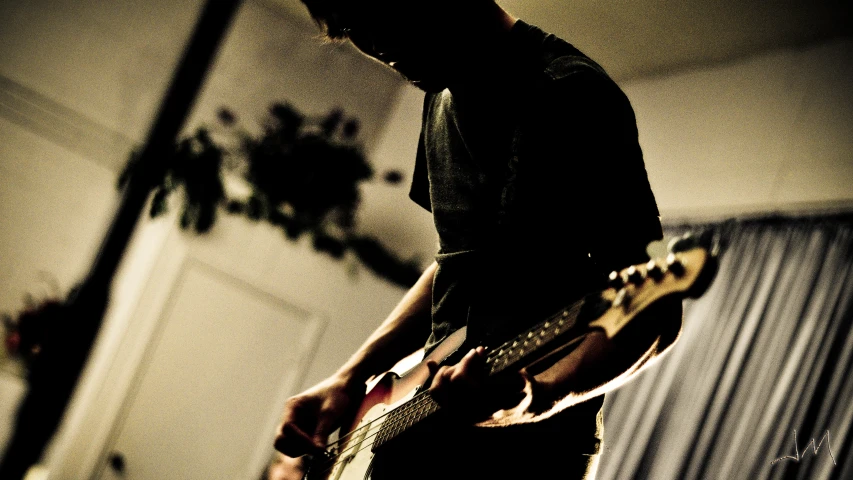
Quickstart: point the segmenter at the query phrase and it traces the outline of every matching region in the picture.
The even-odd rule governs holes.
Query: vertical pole
[[[89,273],[84,280],[69,296],[63,306],[62,318],[46,336],[39,356],[28,372],[29,389],[18,410],[14,432],[0,466],[0,478],[7,480],[21,480],[29,468],[39,460],[46,446],[57,429],[101,325],[110,295],[111,284],[151,189],[163,176],[167,159],[193,105],[215,55],[240,4],[240,0],[207,0],[179,63],[139,157],[138,167],[131,175],[113,219]]]

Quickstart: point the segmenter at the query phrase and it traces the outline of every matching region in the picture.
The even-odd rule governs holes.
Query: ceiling
[[[807,45],[836,37],[853,35],[853,20],[851,2],[842,0],[782,0],[776,1],[744,0],[687,0],[497,0],[501,5],[517,17],[562,37],[598,61],[618,80],[669,74],[686,69],[728,61],[774,49]],[[306,28],[315,28],[299,0],[259,0]]]

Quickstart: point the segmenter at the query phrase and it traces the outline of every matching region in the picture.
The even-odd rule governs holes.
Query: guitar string
[[[357,456],[361,452],[365,450],[365,449],[372,448],[375,442],[375,441],[370,443],[363,446],[350,455],[354,456],[353,457]],[[345,460],[339,460],[320,473],[324,474],[331,470],[340,464],[345,462]],[[371,437],[376,435],[377,434],[372,434]]]
[[[529,333],[540,331],[546,331],[547,327],[542,327],[545,323],[569,316],[580,308],[581,302],[576,302],[568,309],[564,309],[550,317],[541,323],[523,332],[518,336],[505,342],[487,354],[487,362],[505,356],[501,352],[505,349],[510,350],[512,347],[512,342],[523,341],[525,337],[530,338]],[[371,422],[370,424],[357,428],[336,440],[328,444],[326,448],[331,448],[353,436],[359,433],[366,428],[368,429],[372,426]],[[372,422],[374,422],[401,409],[410,408],[414,401],[424,394],[420,394],[408,402],[376,418]],[[495,373],[498,366],[496,360],[491,366],[490,373]],[[506,354],[508,359],[516,357],[520,358],[518,354]],[[509,362],[501,368],[505,368],[515,362]],[[540,345],[533,345],[531,351],[536,349]],[[341,455],[350,449],[346,449],[337,455]]]
[[[381,431],[384,424],[380,424],[379,427],[375,433],[368,435],[366,435],[364,439],[359,445],[365,445],[363,446],[351,454],[351,456],[355,457],[361,452],[368,448],[372,448],[376,442],[376,437]],[[325,469],[321,474],[324,474],[338,465],[344,462],[346,460],[339,460]],[[369,438],[373,438],[372,442],[364,444],[364,440],[371,439]],[[342,456],[344,452],[342,452],[332,457],[335,458]],[[349,450],[353,447],[346,449]]]
[[[370,428],[371,424],[369,424],[355,429],[327,445],[326,448],[331,448],[353,436],[359,433],[366,428]],[[375,418],[373,422],[393,413],[402,408],[405,408],[423,394],[418,394],[418,395],[399,407],[391,410]],[[510,344],[510,341],[505,342],[487,354],[487,361],[492,358],[496,358],[502,356],[497,353]],[[518,337],[519,338],[528,332],[525,332]]]
[[[359,453],[368,448],[372,448],[376,441],[375,437],[383,430],[384,422],[378,425],[377,431],[369,435],[365,435],[365,437],[359,445],[365,444],[351,455],[355,457]],[[400,407],[378,417],[365,426],[355,430],[346,436],[351,436],[354,432],[362,430],[365,428],[370,429],[375,421],[401,409],[408,405],[413,405],[418,402],[427,397],[427,395],[423,393],[418,395],[408,402]],[[577,302],[569,309],[561,312],[551,317],[547,322],[554,319],[562,317],[564,318],[564,314],[573,313],[580,309],[581,302]],[[333,464],[321,473],[325,473],[342,463],[345,460],[340,460]],[[350,447],[332,457],[333,458],[341,457],[346,452],[355,447]],[[515,340],[515,339],[503,343],[500,347],[499,346],[496,350],[501,350]],[[525,336],[525,334],[535,331],[539,328],[539,324],[537,326],[523,333],[518,338]],[[364,444],[364,440],[370,439],[373,438],[371,442]],[[575,325],[569,325],[566,330],[570,329]],[[509,354],[510,358],[516,356],[516,354]],[[499,357],[503,354],[496,354],[495,357]],[[538,345],[533,347],[534,351]],[[490,354],[495,352],[494,349]],[[646,295],[641,296],[646,298]],[[639,301],[639,298],[634,299]]]
[[[502,370],[510,366],[517,360],[541,347],[543,343],[535,343],[529,346],[526,342],[534,337],[538,340],[544,340],[545,343],[555,339],[561,333],[565,333],[574,327],[574,321],[569,321],[567,326],[565,320],[562,325],[559,322],[577,313],[580,309],[582,301],[574,303],[569,309],[564,309],[534,327],[529,329],[518,336],[505,342],[494,349],[489,353],[494,353],[494,362],[491,366],[490,374],[499,372],[498,367]],[[545,335],[550,327],[549,322],[556,322],[557,326],[553,332],[546,336]],[[500,366],[497,359],[501,357],[506,357],[507,361],[504,366]],[[519,341],[523,347],[513,352],[518,346]],[[524,352],[524,347],[528,347],[527,352]],[[559,327],[564,327],[561,332]]]
[[[363,426],[359,427],[340,437],[335,441],[327,444],[326,448],[330,448],[342,442],[365,429],[369,429],[373,424],[376,421],[401,410],[411,408],[412,404],[420,400],[425,393],[421,392],[411,399],[403,404],[379,416],[378,416],[369,423]]]
[[[383,414],[377,417],[369,423],[363,426],[358,427],[344,435],[340,437],[334,441],[327,444],[326,447],[327,449],[332,448],[338,444],[343,442],[349,438],[365,429],[369,429],[374,421],[378,420],[390,414],[397,409],[394,409]]]
[[[368,424],[353,431],[347,436],[350,436],[357,431],[360,431],[366,428],[369,429],[373,427],[375,421],[391,413],[395,413],[403,409],[412,410],[415,405],[423,403],[423,399],[431,398],[425,392],[418,395],[404,405],[385,414],[372,421]],[[357,445],[363,445],[363,446],[349,455],[355,456],[366,448],[372,448],[377,441],[375,437],[382,432],[382,428],[387,425],[384,422],[378,426],[376,432],[365,436]],[[331,460],[335,460],[343,456],[353,449],[356,445],[353,445],[336,454],[331,456]],[[346,460],[338,460],[321,473],[324,473],[334,468]],[[367,443],[364,441],[372,438],[374,441]],[[399,423],[391,427],[393,428],[399,425]],[[512,354],[510,358],[518,355]],[[508,341],[503,345],[509,345]],[[496,357],[502,356],[499,353]],[[427,413],[429,414],[435,411]]]
[[[403,409],[410,408],[415,402],[420,401],[423,397],[427,395],[426,392],[421,392],[405,403],[379,416],[378,416],[366,425],[359,427],[340,437],[336,440],[327,444],[325,448],[331,448],[365,429],[369,429],[371,427],[372,423],[389,415]]]
[[[372,448],[376,441],[375,437],[380,433],[385,425],[384,422],[375,426],[377,426],[376,432],[370,434],[366,434],[363,440],[357,445],[365,445],[349,455],[355,456],[366,448]],[[347,452],[356,447],[354,445],[342,451],[332,455],[330,459],[336,459],[342,457]],[[325,473],[334,468],[346,460],[339,460],[331,465],[321,473]],[[369,430],[373,425],[375,420],[361,429],[367,428]],[[364,441],[372,438],[374,440],[370,443],[364,444]],[[425,395],[419,397],[422,404],[422,399],[428,397]]]
[[[581,302],[576,302],[571,308],[562,311],[536,326],[524,332],[519,336],[514,339],[504,342],[501,346],[489,353],[490,358],[493,354],[495,358],[503,356],[502,350],[513,342],[522,337],[526,337],[530,332],[543,331],[547,331],[547,327],[539,327],[546,323],[558,318],[565,318],[571,314],[579,311]],[[366,449],[373,447],[377,441],[376,436],[380,434],[386,422],[382,422],[378,427],[374,433],[367,435],[358,443],[361,447],[349,455],[354,457]],[[348,436],[357,431],[361,431],[365,428],[370,429],[375,421],[385,416],[404,408],[409,408],[413,405],[420,402],[425,398],[430,397],[424,392],[415,397],[405,404],[377,418],[367,425],[351,432]],[[346,453],[356,447],[354,445],[330,457],[333,461],[342,457]],[[334,462],[321,473],[324,474],[345,461],[342,459]],[[540,345],[533,345],[530,351],[536,350]],[[507,354],[510,359],[519,355],[518,354]],[[574,325],[570,324],[565,330],[571,329]],[[547,338],[546,341],[553,340],[556,336]],[[492,368],[498,367],[495,363]],[[364,442],[369,439],[373,440],[369,442]],[[510,362],[505,367],[515,362]]]
[[[496,359],[505,356],[509,359],[522,356],[521,352],[503,355],[505,347],[508,351],[512,348],[512,342],[522,341],[544,334],[548,327],[542,325],[565,318],[578,311],[583,302],[574,302],[570,308],[564,309],[514,338],[505,342],[487,354],[487,360],[495,360],[491,367],[490,373],[494,373],[498,367]],[[328,449],[362,431],[366,428],[369,432],[376,421],[389,415],[407,409],[411,410],[415,404],[421,403],[424,398],[429,396],[422,392],[406,403],[378,417],[363,427],[359,427],[333,442],[327,445]],[[374,437],[380,433],[386,422],[382,422],[376,432],[366,436],[359,445],[363,444],[364,440]],[[338,459],[355,447],[354,445],[331,456],[331,459]],[[376,441],[376,440],[367,444],[352,454],[354,456],[366,448],[372,448]],[[326,471],[335,467],[344,460],[340,460],[331,465]],[[538,349],[541,344],[531,346],[531,351]],[[502,367],[505,368],[515,362],[509,362]],[[552,336],[545,341],[554,340]],[[570,329],[572,325],[566,328]]]
[[[380,433],[385,423],[378,425],[376,432],[365,436],[361,443],[359,441],[360,448],[349,455],[354,457],[366,449],[373,447],[377,441],[375,437]],[[321,473],[324,474],[346,461],[343,459],[337,461],[328,467]],[[343,456],[343,454],[351,450],[354,446],[348,448],[331,457],[333,459],[337,459]],[[370,428],[373,424],[369,424],[365,427]],[[369,439],[373,439],[370,443],[365,441]]]
[[[375,436],[381,431],[382,424],[377,432],[365,437],[365,441],[369,438],[373,438],[372,442],[366,444],[351,454],[353,457],[359,455],[357,454],[361,452],[368,448],[372,448],[376,442]],[[320,473],[324,474],[338,465],[344,462],[346,460],[341,460],[336,462]]]
[[[417,405],[423,404],[425,398],[431,398],[425,393],[421,393],[405,404],[378,417],[366,425],[358,428],[346,436],[350,436],[356,432],[360,432],[366,429],[369,431],[374,425],[376,421],[392,413],[400,412],[403,410],[412,410]],[[333,458],[342,456],[354,447],[353,445],[331,456]],[[370,435],[365,434],[365,439],[377,435],[386,422],[383,422],[376,426],[380,427],[378,431]],[[391,426],[392,428],[397,426],[399,423]],[[338,443],[341,441],[339,440],[332,443]]]
[[[512,342],[521,341],[531,333],[545,329],[544,324],[556,321],[560,319],[572,316],[572,314],[579,310],[582,302],[576,302],[570,307],[566,309],[562,309],[558,313],[554,314],[538,324],[526,330],[515,337],[492,349],[492,353],[507,348],[512,348],[511,346]]]
[[[382,431],[383,424],[378,425],[376,432],[365,436],[361,443],[359,441],[360,448],[354,452],[350,454],[353,458],[361,452],[374,446],[377,441],[375,437]],[[341,459],[331,465],[321,472],[322,475],[333,469],[340,464],[347,460]],[[343,456],[347,452],[351,451],[354,446],[346,449],[331,457],[331,459],[337,459]],[[366,428],[370,428],[373,424],[368,424]],[[364,442],[369,439],[374,439],[370,442]]]
[[[334,468],[345,461],[345,459],[338,460],[339,458],[344,457],[344,454],[356,446],[352,446],[334,455],[330,456],[329,460],[336,461],[328,467],[321,473],[325,473]],[[365,440],[372,438],[379,434],[381,430],[382,424],[377,425],[376,432],[366,435],[362,442],[359,443],[359,445],[363,445]],[[366,448],[370,448],[374,445],[375,441],[374,441],[350,454],[353,458]]]
[[[404,404],[381,415],[372,420],[371,422],[381,419],[393,413],[397,413],[402,410],[407,409],[411,409],[414,404],[423,400],[428,395],[424,392],[421,392]],[[372,426],[372,422],[364,426],[359,427],[340,437],[335,441],[327,444],[327,448],[333,447],[359,433],[366,428],[367,430]],[[509,346],[510,342],[515,340],[510,340],[488,353],[487,360],[496,359],[504,355],[499,353],[505,347]],[[494,373],[498,363],[495,362],[491,367],[490,373]],[[507,358],[514,358],[517,354],[510,354]],[[524,332],[519,338],[529,332]]]

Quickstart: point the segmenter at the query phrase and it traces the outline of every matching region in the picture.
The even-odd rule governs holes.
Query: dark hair
[[[353,7],[345,0],[301,0],[308,10],[311,16],[323,32],[326,37],[330,39],[341,39],[345,38],[345,27],[340,19]]]
[[[381,12],[389,7],[389,2],[403,2],[412,0],[301,0],[314,20],[328,39],[337,40],[346,38],[347,20],[368,14],[371,9],[375,12]],[[473,11],[485,4],[493,4],[495,0],[417,0],[424,2],[437,9],[441,9],[448,5],[452,5],[456,8],[467,7]]]

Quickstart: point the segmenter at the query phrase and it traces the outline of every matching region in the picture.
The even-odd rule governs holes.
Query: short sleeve
[[[431,203],[427,160],[425,151],[425,128],[424,124],[426,120],[428,106],[432,100],[434,95],[429,93],[424,96],[424,100],[422,110],[422,121],[415,162],[409,194],[410,199],[427,211],[432,212]]]
[[[423,208],[431,212],[431,206],[428,175],[423,135],[422,133],[418,145],[417,152],[409,194],[410,199]]]
[[[548,247],[557,249],[567,238],[608,269],[641,261],[648,243],[662,237],[658,210],[645,169],[634,112],[625,94],[601,69],[582,61],[576,61],[557,69],[534,98],[530,113],[522,120],[519,144],[518,202],[529,231],[552,242]]]

